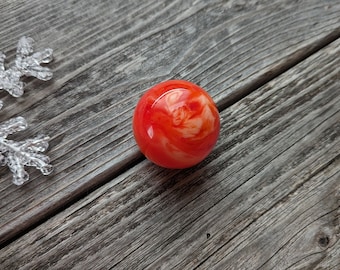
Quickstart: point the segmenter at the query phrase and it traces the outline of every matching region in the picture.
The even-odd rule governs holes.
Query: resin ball
[[[136,141],[142,153],[150,160],[156,164],[163,167],[176,169],[187,168],[195,165],[203,160],[212,150],[218,138],[220,127],[219,113],[214,102],[207,92],[193,83],[181,80],[170,80],[158,84],[147,91],[141,98],[138,103],[134,112],[133,121],[133,130]]]

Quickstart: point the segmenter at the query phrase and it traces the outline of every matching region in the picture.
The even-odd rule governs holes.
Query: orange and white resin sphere
[[[178,169],[191,167],[202,161],[212,150],[217,141],[220,129],[220,121],[218,111],[214,102],[207,92],[198,86],[190,82],[181,80],[170,80],[158,84],[147,91],[141,98],[136,107],[133,118],[133,130],[136,141],[141,151],[149,160],[162,167]]]

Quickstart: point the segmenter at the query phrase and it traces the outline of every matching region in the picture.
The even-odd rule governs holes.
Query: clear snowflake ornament
[[[0,165],[4,166],[8,166],[13,174],[13,183],[17,185],[21,185],[29,180],[29,175],[25,169],[25,166],[32,166],[41,171],[45,175],[52,173],[52,168],[49,157],[42,154],[48,147],[49,136],[40,135],[32,139],[27,139],[19,142],[7,139],[9,135],[27,129],[27,123],[25,119],[19,116],[6,121],[0,124]],[[34,52],[34,40],[28,37],[22,37],[18,43],[15,63],[6,70],[4,65],[5,59],[5,55],[0,51],[0,89],[5,90],[14,97],[18,97],[23,94],[24,84],[19,80],[23,76],[32,76],[45,81],[52,78],[52,72],[46,67],[40,65],[48,63],[53,60],[52,53],[52,49],[46,49],[40,52]],[[3,104],[2,101],[0,101],[0,110]]]
[[[52,79],[52,73],[49,68],[40,66],[43,64],[47,64],[53,60],[53,55],[52,57],[53,50],[48,48],[40,52],[34,52],[34,42],[32,38],[26,37],[22,37],[19,41],[17,47],[16,58],[13,66],[11,66],[7,71],[4,64],[6,57],[1,51],[0,54],[0,89],[6,90],[10,94],[15,97],[20,97],[23,93],[24,84],[19,80],[23,76],[32,76],[45,81]]]

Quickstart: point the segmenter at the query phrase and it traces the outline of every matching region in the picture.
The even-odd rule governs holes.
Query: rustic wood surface
[[[222,112],[222,133],[216,149],[208,159],[198,166],[187,170],[166,170],[152,165],[145,160],[3,249],[0,261],[5,267],[17,269],[43,269],[50,267],[57,269],[104,269],[110,266],[116,269],[294,269],[337,269],[340,265],[340,169],[340,114],[339,75],[340,40],[322,50],[271,82]]]
[[[19,114],[26,118],[31,128],[16,137],[21,138],[43,133],[52,137],[49,154],[56,169],[51,176],[45,177],[30,169],[32,181],[21,187],[13,186],[8,168],[0,168],[0,249],[0,265],[7,269],[86,268],[115,266],[119,269],[171,269],[275,269],[336,269],[340,268],[339,226],[339,167],[339,127],[340,115],[339,74],[340,2],[311,0],[159,1],[154,0],[86,1],[5,1],[0,3],[0,48],[11,62],[14,58],[17,40],[24,34],[36,40],[38,48],[54,48],[55,61],[48,66],[54,70],[54,79],[48,83],[27,78],[24,97],[15,99],[2,92],[0,98],[5,102],[0,121]],[[218,145],[206,161],[192,169],[177,171],[162,170],[145,160],[136,147],[131,131],[131,118],[134,106],[142,93],[157,82],[171,78],[182,78],[199,84],[213,96],[221,112],[222,130]]]

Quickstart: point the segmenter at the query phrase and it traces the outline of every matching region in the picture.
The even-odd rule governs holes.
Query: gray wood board
[[[39,82],[33,79],[27,79],[26,94],[21,98],[15,99],[1,93],[6,106],[1,112],[1,119],[7,119],[15,115],[23,115],[27,120],[31,129],[17,135],[18,139],[43,133],[52,137],[49,154],[55,167],[54,175],[44,177],[34,170],[30,170],[32,182],[22,187],[16,187],[11,182],[11,176],[6,168],[0,168],[0,244],[47,218],[104,182],[109,180],[141,158],[131,133],[131,118],[133,109],[141,94],[149,87],[162,80],[173,78],[183,78],[201,85],[212,95],[217,103],[236,92],[243,86],[250,83],[263,73],[270,72],[277,63],[284,62],[287,56],[317,41],[340,26],[339,12],[340,6],[338,1],[255,1],[246,2],[228,1],[105,1],[93,3],[89,1],[77,1],[71,5],[62,1],[12,1],[1,4],[0,47],[12,61],[14,57],[16,43],[21,35],[33,36],[39,48],[52,47],[55,52],[55,62],[49,66],[54,70],[54,80],[49,82]]]
[[[112,268],[119,269],[337,269],[340,264],[340,109],[339,81],[340,71],[340,40],[338,40],[221,113],[222,123],[221,136],[213,153],[198,166],[185,170],[169,170],[160,168],[145,160],[4,248],[0,256],[0,264],[11,269],[82,269],[86,268],[105,269]]]

